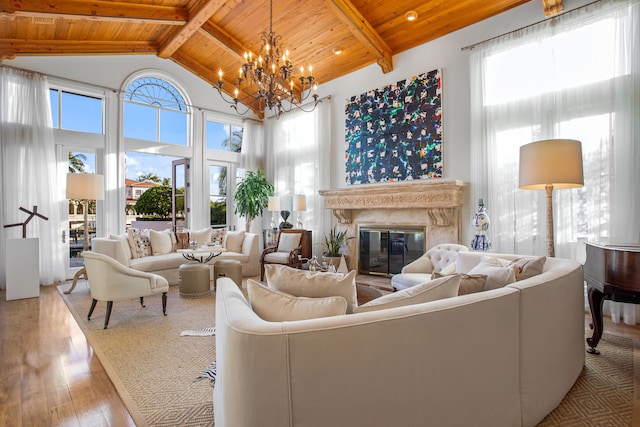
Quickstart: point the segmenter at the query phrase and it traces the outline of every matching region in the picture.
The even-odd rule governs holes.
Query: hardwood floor
[[[99,361],[55,287],[41,287],[41,297],[7,302],[4,290],[0,291],[0,426],[131,426],[135,425]],[[635,394],[632,426],[640,426],[640,326],[615,324],[605,317],[605,332],[634,339],[635,381]],[[586,314],[585,323],[591,319]]]
[[[41,287],[41,297],[6,302],[5,290],[0,291],[0,426],[135,426],[109,378],[55,287]]]

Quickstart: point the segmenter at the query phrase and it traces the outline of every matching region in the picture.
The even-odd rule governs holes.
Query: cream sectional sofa
[[[534,426],[555,408],[574,384],[585,364],[583,269],[578,262],[556,258],[548,258],[541,274],[500,288],[419,304],[376,311],[289,322],[266,322],[256,315],[240,290],[227,278],[219,278],[216,302],[216,347],[217,377],[214,390],[215,425],[220,427],[349,426],[456,426],[493,427]],[[468,271],[481,261],[481,253],[467,253],[457,266],[459,272]],[[516,259],[515,255],[491,254],[507,260]]]
[[[134,258],[126,235],[92,239],[92,251],[103,253],[136,270],[158,274],[167,279],[170,285],[177,285],[179,281],[178,268],[183,264],[191,262],[185,259],[181,253],[174,250],[169,252],[156,255],[150,255]],[[219,260],[226,259],[234,259],[242,262],[242,276],[256,276],[260,274],[259,251],[259,238],[257,234],[242,232],[242,241],[237,243],[238,247],[233,250],[224,249],[222,254],[213,258],[208,264],[212,264]]]

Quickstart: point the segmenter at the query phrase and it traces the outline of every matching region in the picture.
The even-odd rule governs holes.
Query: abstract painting
[[[442,103],[441,74],[440,70],[436,70],[349,98],[345,107],[346,123],[345,135],[346,149],[346,183],[351,184],[375,183],[438,178],[442,178]]]

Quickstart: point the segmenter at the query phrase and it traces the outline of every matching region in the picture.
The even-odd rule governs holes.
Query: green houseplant
[[[334,226],[329,233],[324,235],[324,244],[326,248],[324,254],[325,258],[340,258],[341,254],[339,252],[340,248],[349,240],[353,239],[353,236],[347,236],[347,230],[338,231],[336,226]],[[337,265],[334,261],[334,264],[337,268]]]
[[[244,179],[237,185],[234,200],[236,204],[234,213],[246,217],[246,231],[249,232],[252,220],[262,215],[262,213],[268,205],[268,198],[273,195],[274,188],[272,184],[268,182],[262,170],[261,169],[256,172],[250,171]]]

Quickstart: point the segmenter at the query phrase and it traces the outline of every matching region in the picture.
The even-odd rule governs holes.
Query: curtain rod
[[[501,38],[506,36],[538,25],[558,18],[565,15],[569,14],[601,2],[601,0],[596,0],[592,2],[581,6],[574,9],[563,12],[542,20],[525,26],[515,30],[510,31],[500,35],[466,46],[461,48],[461,51],[472,50],[476,47],[497,39]]]

